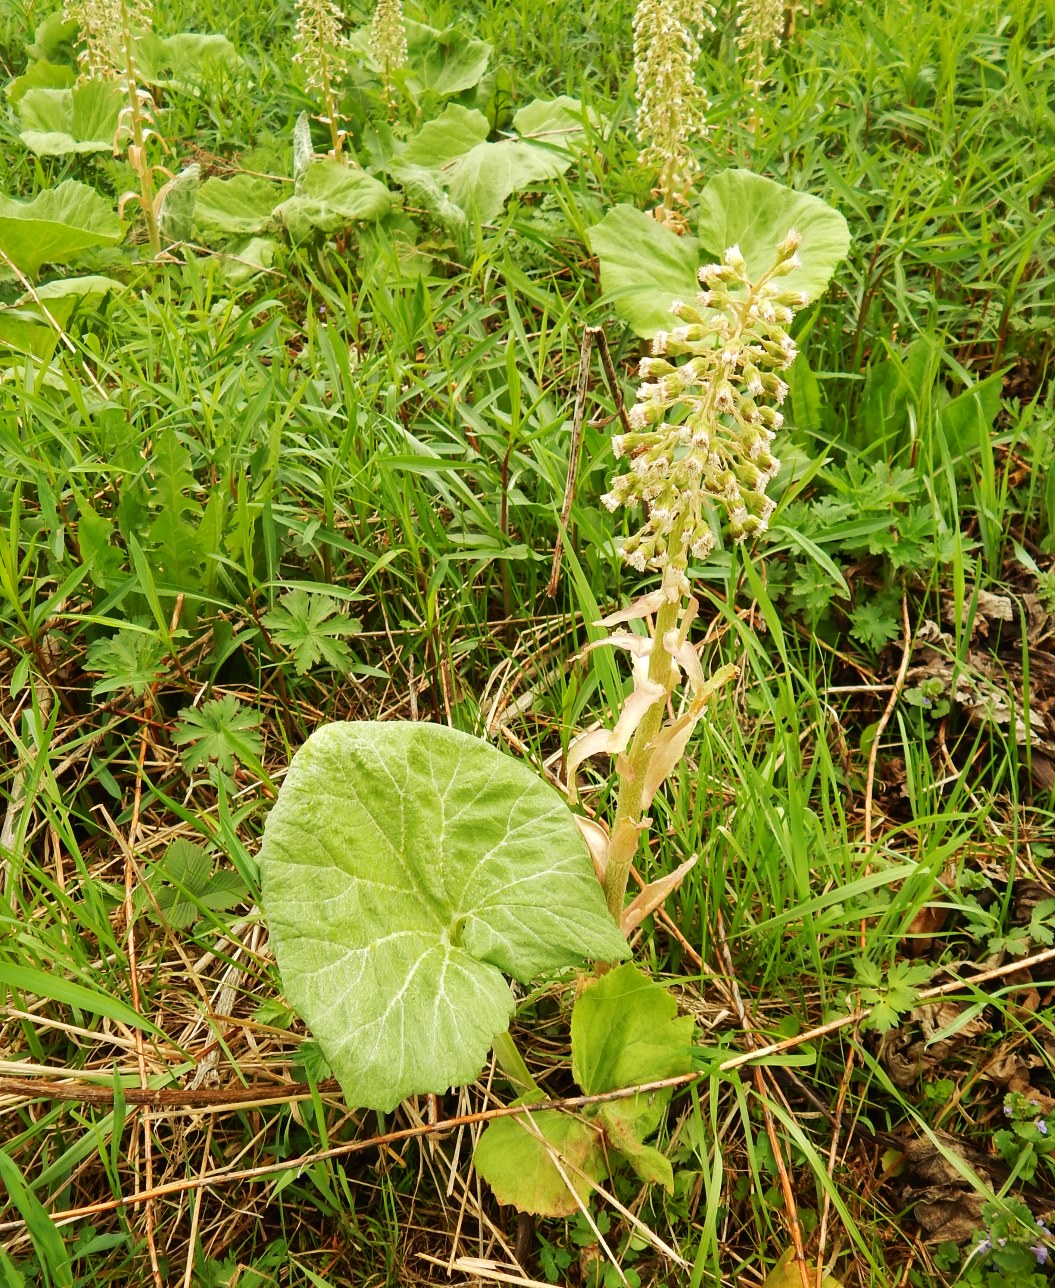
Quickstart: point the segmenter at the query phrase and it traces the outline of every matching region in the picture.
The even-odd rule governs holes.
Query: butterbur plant
[[[634,658],[634,690],[614,728],[585,734],[568,750],[572,788],[576,769],[586,758],[601,751],[622,758],[615,818],[608,838],[591,828],[591,849],[611,913],[628,928],[624,901],[629,871],[656,791],[677,765],[712,693],[735,673],[728,665],[707,681],[687,634],[699,606],[690,593],[689,560],[706,558],[715,545],[712,515],[724,513],[732,539],[740,541],[764,532],[774,506],[765,489],[780,467],[769,448],[784,419],[779,409],[789,389],[778,373],[788,368],[798,352],[788,332],[795,310],[808,302],[804,293],[786,289],[782,280],[799,268],[800,235],[793,229],[786,233],[769,268],[752,281],[738,245],[727,249],[723,263],[707,265],[698,272],[702,289],[693,304],[675,302],[672,311],[682,325],[654,336],[651,355],[639,364],[643,380],[629,415],[631,431],[613,439],[614,454],[629,465],[602,499],[608,509],[644,507],[644,523],[621,543],[621,556],[639,572],[654,568],[661,576],[661,586],[606,622],[613,625],[647,617],[654,622],[650,638],[622,631],[601,642],[628,650]],[[683,674],[690,680],[691,696],[686,710],[664,726],[664,708]],[[655,890],[642,892],[640,906],[650,912],[671,889],[669,877]]]
[[[396,100],[394,73],[406,64],[408,53],[405,22],[401,0],[377,0],[371,26],[369,46],[371,54],[380,72],[382,84],[382,98],[388,112],[394,111]]]
[[[659,173],[654,191],[660,203],[654,215],[662,222],[678,223],[678,207],[686,201],[698,165],[692,146],[706,132],[706,114],[711,106],[702,87],[695,80],[700,52],[695,25],[710,27],[715,10],[708,4],[685,0],[640,0],[633,19],[634,59],[638,106],[635,131],[642,146],[638,164]]]
[[[334,0],[297,0],[297,15],[295,32],[296,48],[294,59],[303,69],[309,93],[318,93],[323,110],[318,119],[329,128],[333,155],[340,159],[345,136],[338,104],[338,83],[347,71],[348,42],[342,28],[342,16]]]
[[[807,296],[794,285],[823,289],[846,244],[830,235],[805,274],[799,271],[799,235],[785,223],[770,240],[756,232],[746,255],[733,245],[720,263],[702,268],[697,298],[674,306],[674,327],[655,336],[626,432],[614,446],[628,468],[611,482],[609,507],[644,507],[641,525],[623,541],[622,556],[639,572],[655,571],[660,585],[605,621],[614,629],[604,643],[626,650],[633,659],[634,683],[614,726],[575,739],[568,756],[569,795],[574,805],[577,771],[593,755],[615,756],[617,803],[612,826],[577,816],[564,797],[530,770],[479,738],[427,722],[341,722],[317,730],[294,757],[266,825],[259,863],[272,944],[288,998],[306,1019],[351,1104],[386,1111],[414,1093],[439,1093],[477,1078],[491,1054],[523,1113],[489,1122],[475,1152],[476,1167],[501,1201],[544,1216],[573,1214],[616,1166],[673,1191],[672,1165],[651,1138],[662,1128],[670,1088],[639,1093],[639,1086],[685,1075],[693,1068],[694,1025],[670,993],[628,960],[627,937],[674,889],[696,857],[654,880],[627,906],[626,881],[656,794],[680,761],[710,697],[735,671],[729,665],[706,677],[689,634],[698,607],[691,593],[691,562],[709,554],[721,519],[739,540],[763,533],[773,507],[765,491],[778,466],[771,449],[787,387],[780,375],[796,357],[788,329]],[[573,1002],[570,1019],[572,1076],[587,1098],[622,1092],[571,1111],[538,1105],[545,1097],[508,1031],[516,1005],[507,978],[527,984],[542,976]],[[804,209],[813,230],[839,216],[809,198]],[[803,199],[770,183],[767,196],[803,207]],[[683,682],[688,696],[669,720],[666,708]],[[648,635],[619,629],[647,617]]]
[[[755,101],[754,122],[757,126],[758,106],[762,88],[768,78],[767,63],[772,51],[780,46],[784,32],[785,16],[784,0],[739,0],[737,23],[739,31],[737,40],[744,79],[751,88]]]
[[[162,250],[158,218],[160,204],[155,193],[154,172],[147,155],[147,140],[154,132],[154,103],[148,91],[140,85],[136,69],[134,46],[136,32],[151,28],[152,18],[150,0],[68,0],[65,16],[78,22],[84,47],[79,59],[84,78],[115,78],[123,84],[129,104],[122,114],[122,131],[128,137],[128,158],[139,180],[140,192],[131,196],[141,205],[152,253],[156,255]]]

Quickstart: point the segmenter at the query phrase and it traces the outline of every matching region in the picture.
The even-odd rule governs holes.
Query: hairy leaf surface
[[[593,957],[611,961],[627,956],[626,944],[609,915],[584,844],[564,801],[526,767],[472,736],[427,723],[350,722],[320,728],[296,754],[266,825],[260,860],[272,941],[288,998],[307,1020],[352,1104],[388,1111],[410,1094],[442,1091],[477,1077],[495,1037],[508,1026],[514,1003],[503,973],[522,980]]]

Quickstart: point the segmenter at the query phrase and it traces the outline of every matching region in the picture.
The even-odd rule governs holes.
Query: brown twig
[[[267,1178],[288,1170],[305,1168],[319,1162],[438,1133],[446,1133],[467,1125],[547,1109],[566,1110],[617,1101],[662,1090],[685,1087],[716,1074],[728,1073],[860,1023],[874,1008],[861,1008],[796,1035],[729,1058],[713,1067],[608,1092],[482,1110],[335,1146],[324,1150],[240,1171],[220,1169],[134,1194],[52,1214],[57,1224],[216,1184]],[[1055,960],[1055,947],[1026,958],[984,971],[968,980],[959,979],[920,992],[919,1001],[929,1001]],[[200,1090],[192,1094],[167,1089],[151,1091],[152,1096],[180,1095],[183,1105],[217,1103],[212,1098],[219,1093]],[[0,1233],[23,1229],[25,1220],[17,1219],[0,1223]],[[259,1101],[274,1097],[277,1088],[269,1088]],[[251,1088],[239,1092],[247,1100]],[[125,1097],[130,1100],[134,1092],[129,1089]],[[106,1090],[100,1087],[90,1089],[93,1093]],[[50,1086],[40,1094],[52,1094]],[[111,1091],[105,1103],[113,1103]]]

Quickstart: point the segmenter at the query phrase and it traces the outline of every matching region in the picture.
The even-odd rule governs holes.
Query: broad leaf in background
[[[599,261],[603,297],[612,305],[620,319],[629,324],[638,336],[649,338],[672,325],[671,305],[675,300],[692,301],[699,289],[696,276],[700,261],[698,246],[693,237],[679,237],[654,219],[631,206],[620,203],[608,212],[603,220],[589,229],[587,235],[590,248]]]
[[[18,108],[22,128],[19,136],[26,147],[38,155],[83,154],[112,151],[124,141],[119,135],[126,135],[126,130],[120,126],[121,113],[128,105],[127,95],[115,81],[94,79],[66,88],[29,88],[21,97]]]
[[[296,187],[296,194],[275,208],[274,213],[287,229],[295,241],[305,240],[315,230],[331,233],[355,221],[374,221],[386,215],[392,208],[393,196],[383,184],[361,170],[351,168],[332,158],[323,158],[310,163]]]
[[[555,147],[538,145],[515,139],[487,143],[490,126],[481,113],[451,103],[440,117],[427,123],[409,142],[388,170],[398,179],[405,177],[413,184],[423,170],[433,172],[456,206],[482,223],[490,221],[497,216],[510,195],[541,183],[566,171],[573,161],[571,153]]]
[[[629,962],[591,983],[575,1002],[571,1024],[573,1077],[588,1096],[691,1072],[694,1022],[691,1016],[678,1016],[675,997]],[[659,1126],[672,1092],[667,1089],[589,1107],[585,1113],[603,1126],[610,1146],[622,1154],[643,1180],[662,1183],[671,1192],[674,1186],[670,1161],[658,1150],[643,1143]]]
[[[569,149],[581,143],[585,136],[585,119],[594,128],[600,128],[602,118],[592,109],[585,109],[579,99],[563,95],[551,99],[536,99],[519,109],[513,116],[513,126],[522,139]]]
[[[71,88],[76,82],[76,74],[71,67],[54,64],[45,60],[30,62],[26,72],[7,83],[5,90],[5,94],[12,106],[17,106],[24,94],[32,89],[62,89]]]
[[[247,236],[264,232],[274,223],[273,212],[279,196],[279,189],[268,181],[245,174],[239,174],[227,179],[211,177],[198,187],[194,213],[194,223],[198,237],[207,243],[233,236]]]
[[[408,61],[402,70],[409,90],[416,97],[426,93],[439,96],[448,96],[461,93],[478,85],[487,70],[492,50],[490,45],[456,28],[440,30],[409,20],[405,23]],[[370,24],[365,24],[350,35],[349,44],[374,71],[379,71],[370,47]]]
[[[163,38],[151,32],[143,32],[134,42],[136,69],[142,83],[161,88],[193,92],[233,81],[245,68],[245,63],[226,36],[221,34],[184,32]]]
[[[17,268],[30,277],[36,276],[42,264],[66,262],[84,250],[120,242],[124,233],[124,226],[107,201],[87,185],[69,179],[25,202],[0,195],[0,247]]]
[[[541,1216],[558,1217],[573,1215],[591,1197],[588,1177],[600,1183],[607,1174],[601,1131],[577,1115],[542,1109],[528,1116],[498,1118],[486,1125],[472,1158],[480,1175],[492,1189],[498,1201]]]
[[[287,996],[311,1028],[351,1104],[388,1111],[410,1094],[443,1091],[476,1078],[496,1036],[506,1030],[515,1003],[503,973],[521,981],[592,958],[617,961],[629,951],[607,910],[582,837],[563,799],[529,769],[477,738],[432,723],[394,722],[335,723],[316,731],[295,756],[266,824],[260,861],[271,939]]]
[[[699,194],[696,234],[701,247],[706,248],[708,260],[720,261],[727,249],[737,244],[746,260],[748,275],[753,281],[773,263],[777,248],[791,229],[796,229],[803,239],[798,253],[802,265],[780,280],[784,290],[805,292],[811,302],[823,294],[838,264],[847,256],[850,243],[849,229],[843,216],[820,198],[790,188],[746,170],[736,169],[720,173]]]
[[[65,330],[80,302],[125,289],[123,282],[103,276],[93,275],[55,281],[37,287],[32,294],[26,293],[13,305],[0,310],[0,343],[47,361],[60,341],[54,324]],[[45,307],[50,317],[44,316]]]

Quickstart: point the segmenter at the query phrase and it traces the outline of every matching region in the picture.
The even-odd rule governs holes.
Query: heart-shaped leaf
[[[142,82],[148,85],[192,93],[219,84],[228,84],[244,70],[246,64],[228,38],[222,34],[183,32],[161,38],[152,32],[144,32],[135,39],[136,70]]]
[[[489,123],[481,113],[452,103],[440,116],[425,124],[388,168],[396,178],[413,184],[425,170],[433,172],[457,207],[484,223],[496,218],[509,196],[563,173],[574,161],[571,153],[551,144],[537,145],[518,138],[488,143]],[[567,116],[559,117],[567,129]]]
[[[619,960],[629,951],[610,916],[575,821],[561,797],[525,767],[477,738],[428,723],[354,722],[328,725],[314,734],[295,756],[265,828],[260,864],[271,936],[287,995],[312,1029],[351,1103],[387,1111],[411,1093],[444,1091],[478,1076],[494,1038],[506,1029],[514,1003],[503,973],[522,981],[591,958]]]
[[[0,247],[17,268],[29,276],[35,276],[43,263],[55,263],[69,261],[84,249],[119,243],[123,235],[123,225],[106,200],[87,185],[74,180],[66,180],[53,188],[44,190],[29,202],[0,196]]]
[[[285,225],[294,241],[302,241],[316,229],[330,233],[354,221],[379,220],[391,210],[393,202],[392,194],[381,182],[361,170],[350,168],[332,157],[312,161],[297,184],[296,194],[275,208],[274,215]]]
[[[699,289],[696,276],[700,261],[698,245],[692,237],[679,237],[655,220],[632,206],[621,204],[610,210],[602,221],[588,230],[587,236],[591,251],[598,257],[604,294],[622,320],[628,323],[639,336],[649,338],[674,324],[670,309],[674,300],[692,301]]]
[[[838,264],[846,257],[850,243],[849,229],[843,216],[821,199],[789,188],[744,169],[722,171],[699,195],[697,233],[700,244],[710,252],[709,259],[721,260],[726,250],[737,244],[746,260],[748,276],[754,279],[772,266],[780,243],[792,228],[801,233],[800,266],[781,280],[782,289],[804,292],[812,301],[824,292]]]
[[[264,232],[273,222],[272,213],[279,194],[277,187],[263,179],[245,174],[237,174],[228,179],[210,178],[198,187],[194,209],[194,222],[198,236],[208,243],[232,236],[247,236]]]
[[[111,151],[119,141],[121,111],[128,106],[127,95],[115,81],[95,79],[67,88],[29,88],[21,97],[18,108],[22,126],[20,137],[25,146],[38,155],[84,154]]]

